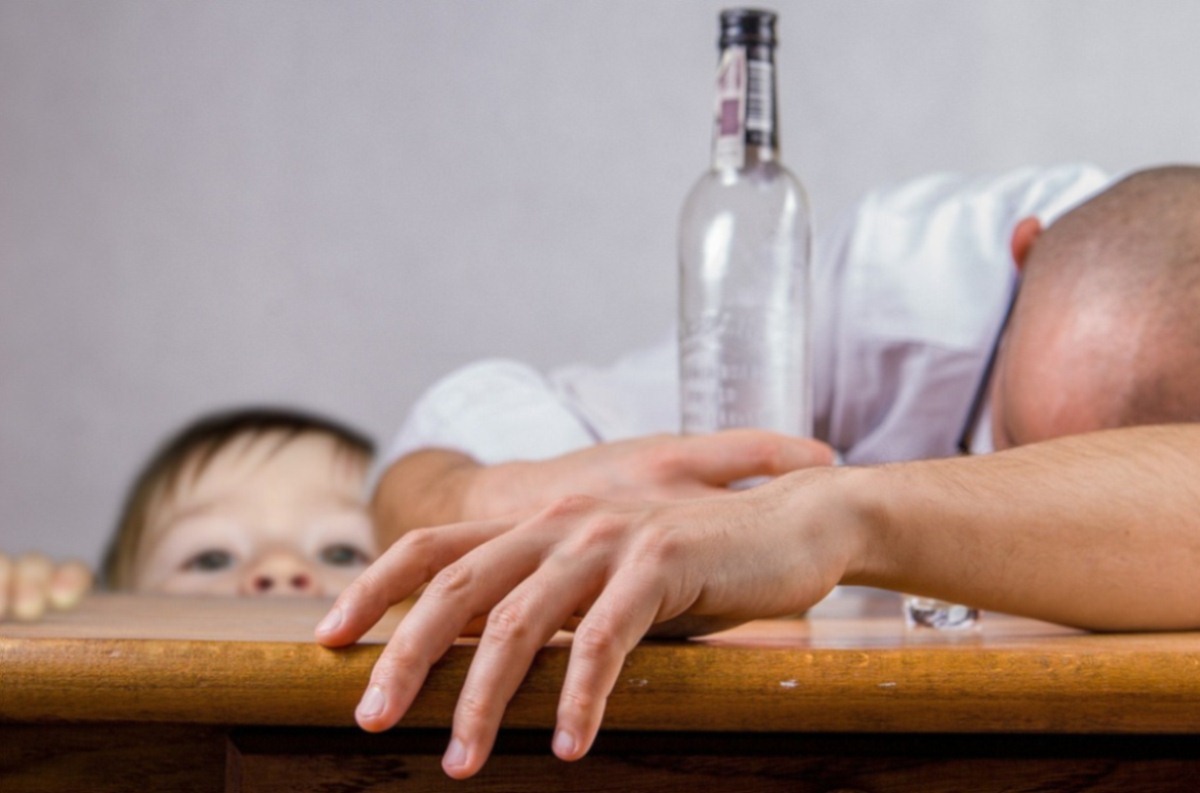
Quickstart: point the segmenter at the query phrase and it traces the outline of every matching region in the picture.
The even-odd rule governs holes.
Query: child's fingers
[[[53,564],[49,558],[41,554],[32,553],[21,556],[16,560],[13,577],[11,610],[16,619],[26,621],[38,620],[44,613],[46,608],[49,585]]]
[[[58,609],[74,608],[93,584],[92,571],[83,562],[73,561],[58,565],[42,554],[31,553],[16,558],[0,553],[0,621],[11,617],[22,620],[37,620],[44,614],[48,606]]]
[[[84,563],[77,561],[69,561],[56,567],[49,581],[48,598],[51,606],[56,609],[67,609],[75,607],[91,588],[93,583],[93,576],[91,571]]]
[[[12,574],[13,563],[9,557],[4,554],[0,554],[0,621],[5,620],[9,616],[11,604]]]

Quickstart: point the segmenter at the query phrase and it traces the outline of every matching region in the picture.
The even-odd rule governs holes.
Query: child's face
[[[325,433],[312,432],[289,438],[278,432],[235,438],[212,457],[197,478],[193,462],[186,465],[176,487],[151,507],[134,566],[134,591],[208,595],[335,596],[377,555],[372,529],[362,497],[368,461],[350,452]]]

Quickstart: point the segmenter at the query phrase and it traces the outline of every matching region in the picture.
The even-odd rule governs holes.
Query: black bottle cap
[[[720,31],[719,45],[722,49],[731,45],[759,45],[772,46],[776,44],[775,31],[776,13],[767,10],[742,8],[725,10],[720,13]]]

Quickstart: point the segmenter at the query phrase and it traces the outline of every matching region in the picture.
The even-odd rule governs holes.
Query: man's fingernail
[[[462,741],[457,737],[453,737],[447,749],[442,762],[447,766],[452,767],[460,767],[466,764],[467,760],[467,752],[466,747]]]
[[[370,685],[364,694],[357,709],[358,715],[364,717],[374,717],[383,711],[386,701],[384,693],[381,687],[377,685]]]
[[[317,633],[330,633],[337,629],[342,623],[343,619],[343,615],[340,607],[334,606],[318,625],[316,629]]]
[[[557,730],[553,739],[552,746],[555,754],[561,757],[573,757],[575,751],[576,743],[574,738],[570,733],[565,730]]]

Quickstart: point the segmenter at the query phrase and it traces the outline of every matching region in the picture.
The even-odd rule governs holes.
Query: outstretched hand
[[[386,547],[414,528],[504,517],[516,520],[532,514],[558,499],[576,495],[631,502],[691,499],[726,494],[741,481],[771,479],[802,469],[829,466],[835,457],[830,447],[819,441],[755,429],[735,429],[704,435],[687,436],[664,434],[604,443],[549,459],[483,465],[462,453],[445,449],[423,449],[394,462],[381,478],[371,502],[378,542]]]
[[[92,586],[92,573],[86,565],[77,561],[56,563],[43,554],[33,553],[13,557],[0,553],[0,621],[10,618],[29,621],[41,618],[48,608],[65,609],[74,607]]]
[[[507,463],[480,469],[475,490],[476,506],[466,517],[483,518],[512,513],[526,515],[558,498],[580,494],[620,501],[658,501],[701,498],[726,493],[731,485],[749,479],[775,478],[800,469],[831,465],[834,458],[832,449],[820,441],[754,429],[736,429],[701,435],[654,435],[600,444],[544,461]]]
[[[379,659],[355,716],[363,728],[376,732],[393,726],[410,706],[434,662],[443,655],[473,618],[489,615],[454,715],[452,740],[442,762],[448,775],[463,779],[478,771],[491,751],[503,712],[542,645],[578,617],[553,740],[553,752],[566,761],[581,758],[592,744],[625,657],[652,627],[686,615],[719,625],[806,610],[839,583],[855,555],[854,534],[839,527],[836,514],[819,509],[797,509],[794,496],[817,492],[826,469],[804,472],[733,496],[660,503],[617,504],[588,497],[566,497],[528,520],[465,523],[407,533],[343,592],[317,631],[318,641],[330,647],[352,644],[394,604],[429,583],[421,597],[400,624]]]

